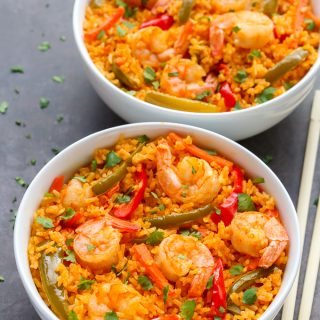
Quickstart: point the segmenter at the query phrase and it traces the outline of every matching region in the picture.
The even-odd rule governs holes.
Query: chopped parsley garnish
[[[118,195],[116,199],[116,202],[120,204],[127,203],[129,203],[131,201],[131,197],[128,195]]]
[[[93,251],[96,247],[97,246],[90,244],[85,245],[87,246],[87,251],[89,252]]]
[[[153,285],[151,281],[147,276],[143,275],[138,277],[138,282],[145,291],[148,291],[152,289],[153,287]]]
[[[24,187],[28,186],[27,185],[23,178],[22,178],[18,176],[14,178],[16,179],[15,180],[20,186]]]
[[[93,159],[90,166],[91,167],[91,171],[93,171],[93,172],[97,170],[97,165],[98,167],[97,161],[94,159]]]
[[[262,159],[262,161],[266,164],[272,163],[270,162],[273,160],[273,156],[271,155],[265,155]]]
[[[160,86],[160,82],[157,80],[152,82],[152,86],[153,86],[155,90],[158,90]]]
[[[36,222],[41,225],[46,229],[49,229],[54,227],[52,220],[49,218],[41,216],[39,216],[36,218]]]
[[[243,292],[242,302],[245,304],[250,305],[254,304],[257,299],[257,295],[256,293],[257,289],[255,288],[250,288]]]
[[[38,46],[38,50],[42,52],[44,52],[48,51],[51,47],[50,43],[48,41],[44,41]]]
[[[131,274],[132,273],[128,272],[126,277],[123,281],[124,284],[128,284],[128,280]]]
[[[208,150],[204,149],[204,151],[208,153],[210,155],[217,155],[218,154],[217,151],[213,150]]]
[[[207,97],[211,96],[212,95],[212,91],[210,90],[205,90],[200,93],[196,94],[195,99],[200,101]]]
[[[54,155],[57,155],[60,151],[60,150],[56,148],[52,148],[51,150]]]
[[[181,308],[180,315],[183,319],[187,320],[191,320],[193,316],[196,305],[196,304],[195,300],[187,300],[182,304]]]
[[[221,209],[217,208],[214,208],[214,210],[217,215],[221,215]]]
[[[225,313],[225,308],[221,306],[218,308],[219,313],[220,312],[221,313]]]
[[[115,166],[116,165],[121,162],[121,158],[113,151],[112,151],[108,153],[106,157],[106,161],[105,166],[107,168],[111,168]]]
[[[64,35],[60,36],[59,40],[62,42],[65,42],[66,40],[66,36],[62,36]]]
[[[80,280],[80,281],[78,285],[78,289],[81,290],[85,290],[90,289],[92,285],[95,281],[96,280],[90,280],[84,279],[81,275]]]
[[[65,118],[61,115],[57,115],[56,119],[57,123],[61,123],[64,119]]]
[[[27,139],[31,139],[32,138],[31,134],[26,134],[25,137]]]
[[[314,206],[318,206],[319,202],[319,198],[316,198],[313,203]]]
[[[211,275],[208,280],[206,285],[206,289],[210,289],[213,285],[213,275]]]
[[[4,282],[5,280],[3,276],[1,274],[0,276],[0,282]]]
[[[255,211],[256,211],[256,208],[254,203],[253,202],[251,197],[247,194],[243,193],[239,193],[238,196],[238,212]]]
[[[241,29],[239,26],[236,26],[232,28],[232,32],[238,33]]]
[[[276,90],[277,89],[273,87],[269,87],[265,89],[264,88],[263,92],[256,97],[255,101],[260,104],[266,102],[270,100],[274,97],[274,94]]]
[[[156,75],[155,71],[150,67],[148,66],[144,69],[143,76],[144,74],[144,79],[146,83],[150,83],[156,79]]]
[[[172,77],[178,77],[179,76],[179,72],[171,72],[167,74],[169,75],[167,76]]]
[[[21,66],[17,65],[17,66],[10,67],[12,68],[10,69],[11,73],[24,73],[24,68]]]
[[[150,193],[153,197],[154,198],[158,200],[160,200],[157,194],[156,193],[151,191]]]
[[[74,241],[74,239],[72,238],[70,238],[66,240],[65,243],[68,247],[72,245]]]
[[[9,104],[7,101],[4,101],[0,103],[0,112],[1,114],[5,114],[7,112]]]
[[[65,220],[69,220],[70,219],[76,214],[75,210],[74,210],[71,208],[67,208],[64,215],[61,216],[61,219]]]
[[[71,310],[68,315],[68,316],[67,320],[78,320],[78,317],[76,313],[74,312],[76,311]]]
[[[236,74],[233,79],[234,79],[235,82],[239,83],[243,83],[245,80],[246,82],[246,80],[248,76],[247,72],[244,70],[239,70]]]
[[[83,183],[87,182],[86,177],[82,176],[74,176],[74,179],[76,179],[81,182]]]
[[[131,7],[125,2],[121,0],[116,0],[116,5],[125,9],[125,15],[124,13],[125,18],[134,17],[136,14],[138,10],[138,8],[136,7]]]
[[[158,208],[159,208],[160,211],[164,211],[166,207],[165,206],[165,205],[161,203]]]
[[[263,177],[260,177],[252,179],[253,184],[260,184],[265,182],[265,179]]]
[[[241,105],[239,101],[236,101],[236,103],[234,107],[234,110],[241,110],[242,109]]]
[[[163,298],[164,304],[166,304],[168,297],[169,289],[169,285],[166,285],[163,289]]]
[[[238,264],[233,266],[229,269],[229,272],[230,274],[235,276],[236,275],[240,275],[242,272],[244,268],[242,265]]]
[[[186,260],[187,257],[185,255],[181,254],[180,253],[177,257],[182,260]]]
[[[289,82],[285,82],[283,86],[284,86],[285,90],[287,91],[293,87],[295,85],[293,83]]]
[[[135,28],[136,24],[129,21],[126,21],[126,20],[122,22],[124,26],[125,25],[128,29],[132,29]]]
[[[72,263],[76,263],[75,255],[73,251],[71,250],[66,250],[66,252],[67,256],[64,259],[64,260]]]
[[[127,31],[120,27],[122,26],[118,25],[117,24],[116,29],[117,35],[120,37],[124,37],[127,33]]]
[[[155,230],[150,234],[146,240],[146,244],[152,245],[156,245],[160,244],[160,243],[164,238],[164,232],[157,230]]]
[[[130,91],[126,91],[126,93],[132,96],[134,96],[136,93],[136,91],[132,90],[128,90]]]
[[[305,18],[304,21],[307,30],[311,31],[315,29],[316,25],[314,20]]]
[[[53,76],[52,79],[53,81],[60,84],[64,83],[65,80],[63,76]]]
[[[37,165],[36,164],[36,160],[35,159],[31,159],[33,160],[30,160],[30,164],[33,166]]]
[[[252,60],[255,58],[260,58],[262,56],[260,51],[255,49],[253,50],[252,50],[248,56],[249,59]]]
[[[127,262],[118,272],[114,264],[112,264],[111,269],[111,270],[118,278],[122,273],[122,272],[126,270],[128,265],[127,266]]]
[[[47,108],[49,106],[50,102],[49,100],[43,97],[41,97],[39,101],[40,108],[43,109]]]
[[[104,30],[102,30],[98,33],[97,38],[99,40],[101,40],[106,34]]]
[[[119,319],[117,315],[114,311],[109,311],[111,312],[107,312],[104,316],[104,320],[117,320]]]
[[[14,91],[16,94],[20,94],[20,90],[16,88],[15,87]]]
[[[192,229],[182,229],[181,231],[180,229],[180,234],[186,236],[192,236],[198,239],[201,239],[202,235],[199,231]]]
[[[140,135],[142,136],[138,136],[137,139],[139,143],[146,143],[150,141],[150,138],[146,135]]]
[[[55,195],[54,194],[49,192],[45,192],[44,195],[44,197],[51,198],[55,197]]]
[[[196,174],[197,173],[196,169],[192,166],[192,174]]]

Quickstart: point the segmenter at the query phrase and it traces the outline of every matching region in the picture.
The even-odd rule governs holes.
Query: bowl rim
[[[317,72],[320,68],[320,43],[318,50],[318,58],[301,80],[295,85],[287,91],[269,101],[245,109],[212,113],[207,113],[184,111],[177,110],[159,106],[139,99],[126,93],[106,78],[99,70],[92,60],[84,43],[82,29],[79,29],[78,24],[80,18],[81,22],[81,26],[82,26],[84,18],[81,14],[81,5],[89,3],[90,0],[75,0],[73,10],[73,16],[72,20],[74,38],[78,49],[82,58],[86,65],[101,82],[112,90],[114,90],[125,99],[126,99],[142,111],[146,108],[153,108],[159,112],[164,112],[169,115],[173,115],[177,117],[183,115],[190,118],[195,115],[198,117],[205,118],[210,117],[221,118],[228,117],[227,115],[241,114],[245,116],[245,113],[252,112],[257,112],[266,108],[277,105],[281,106],[282,102],[295,96],[297,90],[298,91],[305,86],[315,77]]]
[[[272,303],[262,315],[261,320],[272,319],[280,309],[292,286],[297,274],[301,259],[301,243],[299,226],[295,208],[287,191],[280,180],[270,168],[260,159],[253,153],[238,143],[217,133],[204,129],[189,125],[166,122],[144,122],[142,123],[128,124],[102,130],[91,134],[69,145],[56,156],[51,159],[37,174],[26,191],[20,204],[18,210],[14,232],[14,254],[17,267],[20,278],[31,302],[39,314],[44,315],[45,319],[58,320],[56,316],[46,304],[40,295],[35,285],[30,273],[30,265],[28,259],[28,254],[19,249],[21,242],[20,238],[26,226],[22,223],[24,208],[30,200],[34,190],[44,174],[52,167],[55,162],[69,154],[73,149],[80,148],[102,136],[106,136],[115,133],[122,133],[126,134],[126,130],[146,128],[143,130],[161,127],[168,130],[178,130],[189,131],[193,135],[204,134],[214,140],[214,139],[227,144],[249,157],[255,162],[262,166],[275,181],[284,197],[284,202],[289,206],[293,223],[293,229],[297,237],[294,245],[295,249],[290,260],[292,269],[290,273],[286,273],[286,283],[282,283],[279,292]],[[29,270],[23,269],[26,258]]]

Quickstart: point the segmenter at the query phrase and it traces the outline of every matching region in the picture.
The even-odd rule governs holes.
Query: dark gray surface
[[[5,282],[0,284],[0,319],[38,319],[37,314],[29,302],[18,275],[14,261],[12,240],[13,234],[12,225],[9,221],[12,216],[11,210],[16,210],[25,190],[14,181],[15,176],[21,176],[29,183],[42,166],[53,157],[52,148],[62,149],[71,143],[93,132],[124,123],[121,119],[106,107],[93,90],[86,78],[73,40],[71,20],[73,2],[62,0],[47,1],[33,0],[0,0],[0,103],[5,100],[10,104],[6,115],[0,115],[0,157],[1,161],[0,182],[0,204],[1,208],[0,219],[0,274],[5,277]],[[297,200],[311,106],[313,95],[311,93],[300,108],[280,124],[264,133],[241,143],[260,157],[271,154],[274,158],[270,166],[282,181],[295,204]],[[309,247],[316,207],[312,204],[320,189],[320,163],[317,163],[316,173],[310,207],[310,212],[305,249]],[[311,319],[319,319],[320,305],[320,289],[318,285],[314,301],[314,306]],[[43,41],[49,41],[53,47],[47,52],[39,52],[36,47]],[[25,74],[10,74],[10,68],[14,65],[22,65],[25,69]],[[41,96],[51,100],[48,109],[41,110],[38,103]],[[50,78],[55,75],[65,76],[65,84],[53,83]],[[65,118],[60,124],[56,122],[56,114],[62,114]],[[306,259],[305,252],[302,263],[302,275],[304,274]],[[301,294],[303,276],[299,278],[299,298]],[[15,125],[16,120],[25,122],[25,127]],[[31,158],[38,160],[35,166],[30,165]],[[66,43],[59,40],[62,35],[67,37]],[[320,88],[320,79],[317,79],[316,88]],[[13,93],[15,88],[20,89],[20,94]],[[31,140],[24,137],[28,134],[32,134]],[[17,202],[12,202],[16,196]]]

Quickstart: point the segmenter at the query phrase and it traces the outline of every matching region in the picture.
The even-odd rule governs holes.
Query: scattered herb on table
[[[265,155],[262,159],[262,161],[266,164],[272,163],[270,162],[273,160],[273,156],[271,155]]]
[[[18,176],[14,178],[16,179],[15,180],[20,186],[24,187],[28,186],[27,185],[24,179]]]
[[[48,51],[51,47],[50,43],[47,41],[43,41],[42,43],[38,45],[38,50],[42,52],[44,52]]]
[[[0,112],[1,114],[5,114],[7,112],[9,104],[7,101],[4,101],[0,103]]]
[[[33,160],[30,160],[30,164],[33,166],[37,165],[36,164],[36,160],[35,159],[31,159]]]
[[[5,280],[3,276],[1,274],[0,276],[0,282],[4,282]]]
[[[39,101],[40,108],[43,109],[47,108],[49,106],[50,102],[49,100],[43,97],[41,97]]]
[[[22,66],[18,65],[11,67],[10,71],[12,72],[10,73],[19,73],[23,74],[24,72],[24,68]]]
[[[60,151],[60,150],[56,148],[52,148],[51,150],[54,155],[57,155]]]
[[[52,79],[53,81],[60,84],[64,83],[65,80],[63,76],[53,76]]]
[[[61,42],[65,42],[66,40],[66,36],[62,35],[62,37],[61,35],[59,39]]]
[[[64,119],[65,118],[61,115],[57,115],[56,119],[57,123],[61,123]]]

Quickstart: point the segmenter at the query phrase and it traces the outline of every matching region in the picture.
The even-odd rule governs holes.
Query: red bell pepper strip
[[[233,191],[236,193],[242,193],[243,191],[243,182],[244,178],[242,170],[239,167],[235,166],[234,166],[232,171],[231,174],[233,176],[234,182],[234,187]]]
[[[115,12],[113,15],[112,15],[104,22],[102,24],[96,28],[88,32],[84,35],[87,40],[95,40],[100,32],[103,31],[107,32],[107,31],[115,25],[121,18],[124,14],[125,13],[125,9],[123,7],[119,7]]]
[[[172,16],[165,14],[162,15],[154,19],[144,22],[141,24],[139,29],[142,29],[147,27],[154,26],[161,28],[162,30],[166,30],[170,29],[174,22],[174,20]]]
[[[77,212],[71,219],[67,220],[61,220],[61,224],[63,228],[72,228],[72,229],[76,228],[79,224],[81,216],[81,214]]]
[[[147,176],[146,172],[144,168],[142,168],[141,172],[137,172],[137,180],[139,181],[138,188],[134,193],[133,197],[129,203],[124,203],[120,205],[117,208],[116,206],[112,212],[112,214],[116,217],[122,219],[129,219],[137,208],[144,196],[144,194],[147,184]]]
[[[220,319],[224,319],[226,314],[227,303],[226,294],[226,289],[224,283],[223,270],[223,266],[221,258],[217,258],[214,266],[213,279],[213,283],[211,291],[211,299],[212,297],[211,306],[211,314],[214,318],[216,316],[222,318]]]
[[[234,192],[230,194],[230,196],[220,205],[219,210],[220,208],[220,214],[215,213],[211,215],[211,218],[213,222],[217,224],[222,220],[226,226],[230,225],[231,222],[233,218],[237,211],[238,205],[238,197],[237,193]]]
[[[55,190],[59,192],[61,191],[64,183],[64,176],[57,176],[53,181],[49,189],[49,191],[50,193],[54,191]]]
[[[221,85],[220,90],[221,91],[219,91],[224,99],[225,105],[228,109],[230,109],[234,107],[236,103],[236,99],[232,91],[230,86],[227,82],[223,82]]]

